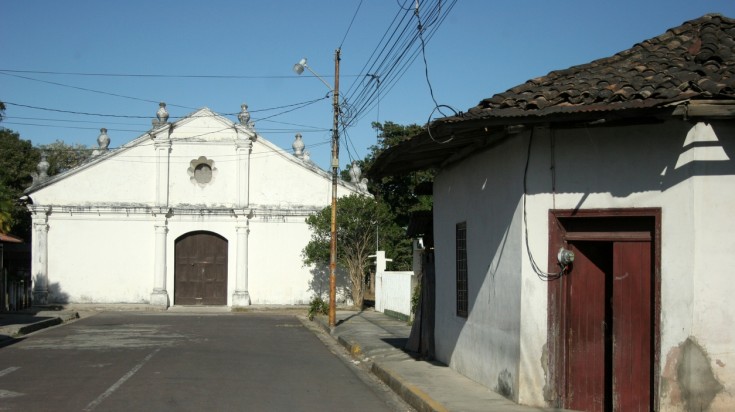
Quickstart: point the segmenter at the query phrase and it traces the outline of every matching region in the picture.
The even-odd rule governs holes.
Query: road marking
[[[19,367],[9,367],[5,369],[0,371],[0,377],[2,377],[11,373],[21,368]]]
[[[140,363],[136,365],[127,373],[109,388],[89,404],[87,406],[83,411],[91,411],[99,405],[103,401],[112,394],[120,387],[150,360],[161,348],[159,348],[154,351],[145,357]]]
[[[0,399],[17,397],[22,396],[26,395],[25,394],[11,391],[7,390],[0,389]]]
[[[16,397],[23,396],[23,393],[16,392],[8,390],[0,389],[0,399]],[[20,367],[9,367],[0,371],[0,377],[5,376],[15,371],[20,369]]]

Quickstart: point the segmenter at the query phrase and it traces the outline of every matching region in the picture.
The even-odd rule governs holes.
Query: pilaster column
[[[33,211],[32,219],[33,233],[32,256],[31,268],[33,276],[33,306],[49,304],[48,273],[48,232],[49,228],[48,221],[48,217],[49,209],[40,209]]]
[[[151,294],[150,303],[153,306],[160,306],[166,309],[169,305],[169,299],[166,287],[166,245],[168,228],[165,220],[155,222],[155,246],[154,269],[154,288]]]
[[[169,200],[169,164],[171,148],[170,132],[170,128],[167,128],[155,137],[154,144],[154,148],[156,155],[156,205],[160,207],[167,207]]]
[[[232,298],[232,307],[243,307],[251,305],[251,302],[248,290],[248,247],[249,225],[249,217],[246,217],[243,222],[239,218],[236,229],[237,233],[236,256],[236,286]]]
[[[249,172],[250,170],[249,165],[250,155],[252,147],[252,141],[248,139],[244,139],[237,142],[236,148],[238,167],[237,181],[238,193],[238,208],[247,208],[249,205]]]

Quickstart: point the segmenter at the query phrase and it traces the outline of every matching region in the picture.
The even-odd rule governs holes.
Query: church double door
[[[227,240],[213,233],[207,232],[194,232],[184,235],[175,241],[175,270],[174,305],[227,305],[227,254],[228,244]]]

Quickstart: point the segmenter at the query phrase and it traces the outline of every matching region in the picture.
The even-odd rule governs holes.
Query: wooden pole
[[[336,266],[337,244],[336,224],[337,210],[337,191],[339,160],[339,77],[340,49],[335,49],[335,75],[333,95],[333,122],[332,145],[332,157],[331,161],[332,171],[332,189],[331,212],[331,228],[330,251],[330,292],[329,315],[329,327],[333,329],[336,325]]]

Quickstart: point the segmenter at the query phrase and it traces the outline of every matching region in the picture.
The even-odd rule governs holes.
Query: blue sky
[[[315,77],[294,74],[292,67],[302,56],[328,84],[334,84],[334,50],[341,46],[340,89],[348,104],[360,98],[366,65],[373,60],[397,15],[412,21],[404,37],[416,31],[417,21],[411,10],[414,0],[377,0],[165,1],[52,1],[30,0],[2,2],[0,17],[0,100],[7,102],[6,119],[0,124],[38,145],[60,140],[94,146],[101,127],[107,127],[114,148],[147,132],[160,100],[167,102],[172,121],[205,106],[234,120],[242,102],[248,104],[260,135],[289,151],[295,132],[301,132],[314,162],[328,169],[333,106],[326,86]],[[425,48],[429,79],[437,103],[464,112],[482,99],[552,71],[606,57],[710,12],[735,18],[735,0],[626,0],[611,2],[572,0],[520,0],[516,1],[456,0],[420,0],[419,14],[440,3],[447,17],[430,28],[435,29]],[[340,164],[363,158],[376,139],[371,121],[426,124],[434,107],[425,75],[426,67],[420,53],[389,88],[380,89],[380,101],[364,108],[341,142]],[[321,99],[304,107],[289,105]],[[99,74],[94,76],[36,72]],[[179,77],[184,76],[234,76],[232,77]],[[161,75],[153,77],[132,76],[140,74]],[[78,113],[104,114],[108,116],[91,116]]]

